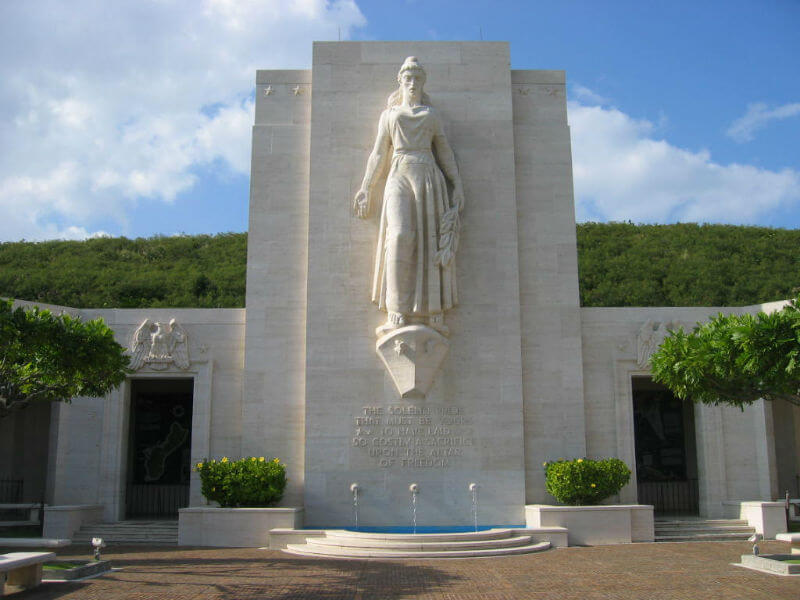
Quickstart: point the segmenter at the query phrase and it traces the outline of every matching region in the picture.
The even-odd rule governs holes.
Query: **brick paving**
[[[48,583],[39,588],[11,596],[16,600],[67,600],[72,599],[125,600],[247,600],[256,599],[285,600],[383,600],[422,599],[437,600],[614,599],[761,600],[800,599],[800,578],[764,574],[729,565],[751,549],[746,542],[706,542],[698,543],[666,543],[554,549],[536,554],[497,558],[442,560],[333,560],[296,557],[279,552],[253,549],[201,549],[133,546],[108,548],[104,555],[119,570],[96,579],[70,583]],[[786,543],[770,542],[761,544],[763,553],[787,553]],[[61,557],[88,558],[88,552],[69,547],[58,552]]]

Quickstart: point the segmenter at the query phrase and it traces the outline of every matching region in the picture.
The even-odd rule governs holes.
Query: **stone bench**
[[[45,562],[55,559],[55,554],[51,552],[17,552],[0,555],[0,595],[6,595],[6,586],[14,586],[16,592],[20,589],[31,589],[41,584],[42,578],[42,567]]]
[[[59,548],[71,545],[71,540],[67,539],[47,538],[0,538],[0,548]]]
[[[775,539],[779,541],[785,541],[790,543],[791,547],[791,554],[800,554],[800,533],[780,533],[776,535]]]

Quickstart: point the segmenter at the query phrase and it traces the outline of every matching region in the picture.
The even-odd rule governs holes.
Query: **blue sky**
[[[33,0],[0,2],[0,228],[0,241],[76,238],[105,234],[131,237],[246,230],[249,183],[249,150],[255,68],[308,68],[313,40],[509,40],[513,68],[566,69],[578,220],[625,220],[660,223],[686,221],[800,227],[800,8],[799,0],[723,1],[564,1],[541,2],[286,0],[71,0]]]

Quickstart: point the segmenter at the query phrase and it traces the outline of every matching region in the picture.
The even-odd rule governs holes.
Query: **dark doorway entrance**
[[[126,518],[177,518],[178,509],[188,506],[189,489],[193,384],[193,379],[133,379],[131,383],[131,400],[128,475],[126,498]]]
[[[639,503],[653,505],[656,514],[682,514],[697,515],[699,510],[695,432],[693,404],[676,399],[668,389],[654,382],[648,377],[634,377],[632,381],[636,467]]]

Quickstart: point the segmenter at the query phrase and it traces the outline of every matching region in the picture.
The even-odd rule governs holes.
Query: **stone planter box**
[[[745,567],[764,572],[768,572],[783,575],[800,575],[800,564],[793,564],[784,561],[792,559],[797,559],[797,555],[792,554],[788,555],[779,555],[781,554],[755,556],[750,554],[741,555],[741,565]]]
[[[96,561],[86,561],[63,559],[55,559],[47,562],[46,564],[75,564],[75,567],[68,569],[53,569],[43,568],[43,579],[51,581],[69,581],[97,575],[104,573],[110,570],[111,566],[109,561],[104,560]]]
[[[182,546],[247,547],[270,547],[270,530],[275,528],[298,529],[303,525],[303,509],[294,507],[262,508],[236,508],[192,507],[179,510],[179,525],[178,544]]]
[[[653,505],[608,505],[586,506],[528,505],[526,509],[526,527],[564,527],[568,529],[568,542],[570,546],[581,545],[590,546],[637,542],[652,542],[654,538]]]

